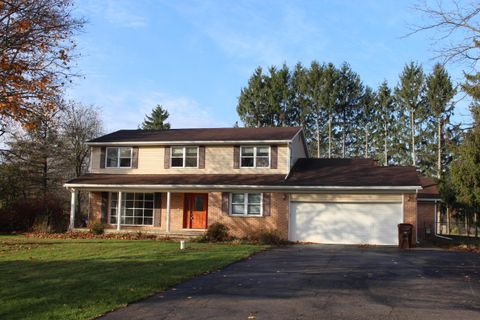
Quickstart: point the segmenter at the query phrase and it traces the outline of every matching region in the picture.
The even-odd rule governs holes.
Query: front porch
[[[169,237],[184,236],[198,236],[203,234],[211,224],[218,222],[227,226],[230,235],[239,238],[244,238],[263,231],[277,231],[286,239],[288,235],[288,217],[289,199],[287,193],[273,192],[261,192],[255,191],[247,194],[243,191],[195,190],[154,190],[143,188],[114,189],[113,186],[107,189],[84,187],[80,189],[89,192],[89,204],[88,223],[102,223],[105,227],[106,232],[133,232],[152,233]],[[70,230],[82,230],[75,223],[77,193],[80,187],[74,188],[70,187],[71,195]],[[238,203],[239,198],[244,198],[244,202]]]

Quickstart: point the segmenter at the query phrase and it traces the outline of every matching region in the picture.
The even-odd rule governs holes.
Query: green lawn
[[[179,244],[174,242],[113,240],[49,240],[26,238],[22,236],[0,236],[0,319],[88,319],[125,305],[129,302],[141,299],[193,276],[218,269],[262,249],[261,246],[188,243],[186,251],[179,251]]]

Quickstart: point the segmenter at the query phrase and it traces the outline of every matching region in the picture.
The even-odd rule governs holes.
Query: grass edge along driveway
[[[261,246],[200,243],[188,243],[186,251],[179,251],[179,243],[144,240],[52,240],[28,238],[21,236],[0,236],[0,313],[0,319],[90,319],[151,295],[192,277],[208,272],[215,271],[263,249]]]

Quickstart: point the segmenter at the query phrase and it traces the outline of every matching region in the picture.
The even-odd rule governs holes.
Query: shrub
[[[104,234],[105,229],[105,225],[99,222],[91,222],[89,226],[90,231],[92,234],[99,235]]]
[[[221,223],[215,222],[217,223],[214,223],[209,226],[205,236],[208,241],[213,242],[222,242],[228,240],[229,240],[228,227]]]
[[[281,245],[285,245],[289,243],[286,239],[282,237],[280,233],[276,230],[262,230],[258,232],[253,234],[249,239],[255,242],[257,242],[264,245],[273,245],[277,246]]]

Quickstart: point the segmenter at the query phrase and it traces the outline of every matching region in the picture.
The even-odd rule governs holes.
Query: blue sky
[[[435,62],[431,44],[432,33],[424,33],[402,38],[409,30],[407,26],[421,22],[421,17],[412,7],[419,2],[390,0],[366,1],[344,0],[318,1],[220,1],[163,1],[83,0],[77,2],[76,12],[86,18],[88,22],[83,32],[77,38],[81,56],[77,61],[77,67],[82,76],[68,89],[68,96],[85,104],[92,104],[101,108],[106,131],[136,128],[156,104],[161,104],[169,110],[172,128],[232,126],[238,119],[236,112],[237,97],[255,68],[286,63],[291,66],[298,62],[309,65],[312,60],[340,65],[344,61],[348,62],[366,84],[376,88],[384,79],[394,86],[405,63],[413,60],[422,64],[428,73]],[[457,109],[455,121],[465,121],[469,115],[464,100]],[[454,81],[462,81],[461,65],[448,65],[448,69]]]

